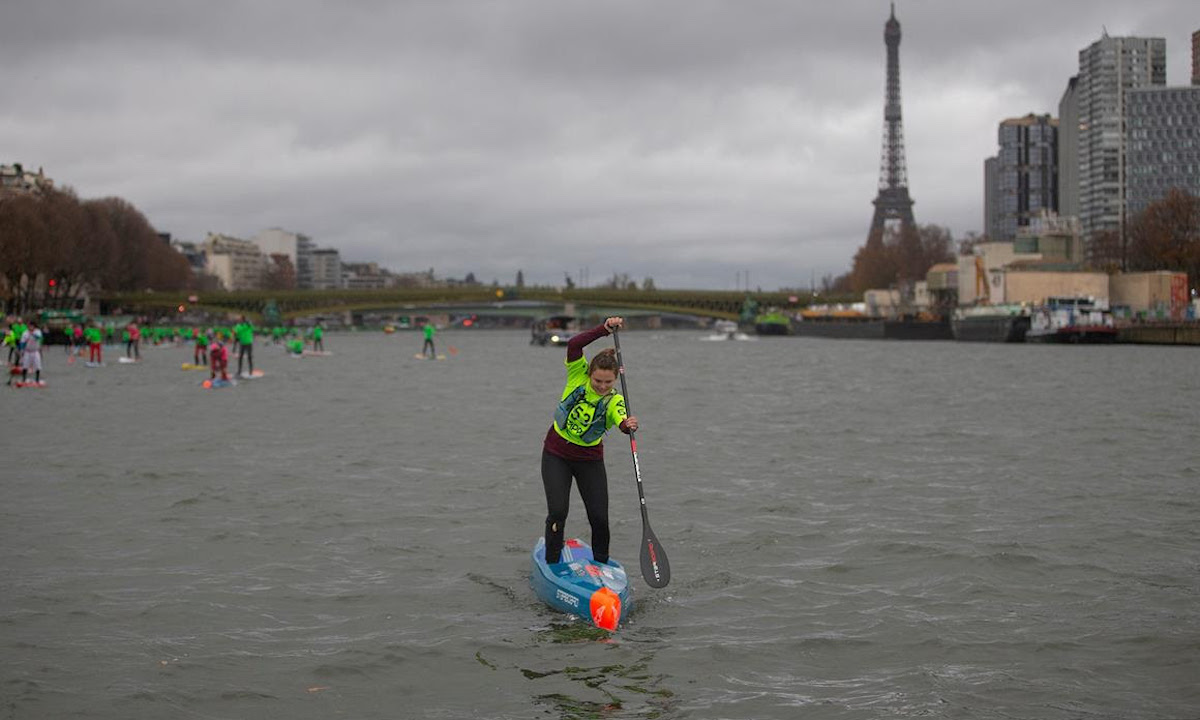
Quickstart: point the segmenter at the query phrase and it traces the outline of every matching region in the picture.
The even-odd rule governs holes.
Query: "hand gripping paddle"
[[[668,557],[650,526],[637,453],[635,432],[631,431],[629,435],[635,476],[639,498],[642,521],[642,537],[640,555],[640,565],[643,578],[651,587],[660,588],[667,586],[670,580],[670,569]],[[622,394],[625,399],[627,413],[631,414],[618,333],[612,330]]]

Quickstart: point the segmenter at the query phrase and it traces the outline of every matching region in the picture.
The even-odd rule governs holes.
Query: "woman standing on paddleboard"
[[[627,434],[638,429],[637,417],[627,415],[624,398],[614,388],[619,368],[614,349],[604,349],[589,362],[583,356],[583,347],[623,327],[623,318],[611,316],[601,325],[572,337],[568,344],[566,357],[567,381],[544,442],[541,469],[548,510],[545,526],[546,563],[559,563],[564,542],[564,526],[568,513],[572,478],[577,483],[592,530],[591,545],[596,562],[605,563],[609,558],[608,492],[602,440],[608,429],[615,426]]]

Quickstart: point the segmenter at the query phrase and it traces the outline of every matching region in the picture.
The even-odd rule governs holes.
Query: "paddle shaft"
[[[650,525],[637,452],[635,431],[630,430],[629,434],[631,451],[642,520],[643,530],[640,557],[641,570],[644,580],[651,586],[657,588],[665,587],[670,582],[670,569],[668,559]],[[621,351],[618,331],[612,331],[622,393],[624,397],[627,414],[632,415],[625,377],[625,371]]]

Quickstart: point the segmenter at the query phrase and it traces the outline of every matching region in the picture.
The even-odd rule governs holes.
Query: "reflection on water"
[[[600,665],[567,664],[561,668],[543,669],[521,668],[522,676],[536,684],[532,697],[537,705],[553,708],[559,718],[658,718],[671,709],[674,694],[667,686],[667,677],[652,671],[655,654],[626,642],[613,634],[581,622],[554,622],[536,633],[536,642],[556,644],[603,646],[604,654],[617,654],[619,658]],[[595,657],[595,653],[587,653],[588,657]],[[558,686],[547,690],[546,685]]]

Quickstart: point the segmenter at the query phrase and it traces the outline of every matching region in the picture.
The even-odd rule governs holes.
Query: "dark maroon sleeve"
[[[566,359],[568,363],[578,359],[583,356],[583,348],[592,342],[601,337],[607,336],[609,334],[604,324],[601,324],[592,329],[578,334],[572,337],[568,342]]]

